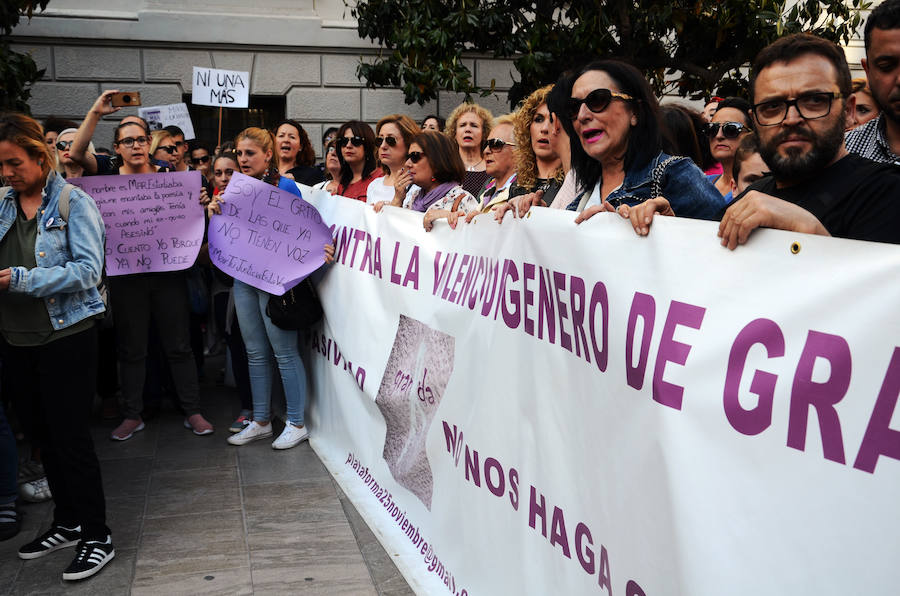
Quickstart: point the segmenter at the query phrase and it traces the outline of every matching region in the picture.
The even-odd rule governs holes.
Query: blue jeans
[[[270,400],[273,377],[270,363],[273,353],[280,372],[286,400],[287,419],[296,426],[303,425],[306,400],[306,373],[298,350],[298,332],[278,328],[265,313],[270,294],[235,279],[233,289],[236,312],[246,348],[253,405],[253,418],[258,422],[270,421]]]
[[[17,496],[17,451],[16,442],[3,410],[2,402],[0,402],[0,505],[15,503]]]

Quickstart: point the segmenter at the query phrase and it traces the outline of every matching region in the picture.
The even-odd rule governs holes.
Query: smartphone
[[[116,93],[111,96],[111,105],[115,107],[138,106],[142,105],[141,100],[140,92],[133,91],[135,92],[120,92]]]

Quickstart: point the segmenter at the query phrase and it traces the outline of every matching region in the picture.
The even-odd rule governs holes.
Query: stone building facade
[[[366,89],[355,73],[359,62],[377,53],[378,48],[358,37],[355,23],[341,0],[257,0],[249,3],[232,0],[105,0],[101,3],[83,0],[52,0],[45,11],[20,24],[13,33],[13,49],[30,53],[46,74],[32,88],[31,110],[37,119],[52,115],[80,121],[103,89],[141,91],[143,106],[190,102],[193,65],[250,72],[251,110],[255,104],[299,121],[306,129],[320,157],[322,130],[354,118],[373,123],[386,114],[404,112],[419,121],[431,112],[445,116],[464,99],[460,93],[440,92],[438,100],[422,106],[405,104],[402,92],[396,89]],[[472,58],[466,61],[478,84],[488,86],[494,79],[498,94],[477,100],[497,115],[510,111],[506,96],[514,70],[511,61]],[[116,121],[137,108],[127,108],[100,123],[93,139],[96,145],[109,147]],[[194,107],[190,105],[195,128],[202,128]]]

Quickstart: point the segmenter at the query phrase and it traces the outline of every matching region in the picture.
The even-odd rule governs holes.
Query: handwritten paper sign
[[[173,104],[139,108],[138,115],[146,120],[151,130],[159,130],[171,125],[179,127],[184,133],[186,141],[196,138],[191,118],[186,103],[178,103]]]
[[[315,208],[298,196],[256,179],[239,173],[234,173],[222,196],[221,215],[214,215],[210,221],[208,235],[210,258],[217,267],[234,278],[274,295],[281,295],[300,282],[324,263],[324,246],[332,241],[330,231]]]
[[[198,199],[201,186],[200,171],[89,177],[67,180],[91,195],[97,204],[106,227],[106,271],[109,276],[137,273],[186,270],[195,262],[203,241],[205,222],[203,211]]]
[[[219,106],[235,108],[247,108],[249,101],[249,72],[234,71],[199,67],[194,66],[193,70],[192,103],[196,105]]]

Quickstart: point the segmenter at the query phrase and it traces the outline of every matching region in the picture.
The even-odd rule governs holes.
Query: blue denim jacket
[[[661,195],[668,200],[676,216],[710,220],[718,220],[720,213],[727,205],[723,197],[697,166],[688,158],[679,158],[667,165],[660,182]],[[644,167],[626,172],[623,184],[608,195],[607,199],[615,205],[620,204],[635,205],[651,197],[652,179],[653,172],[657,165],[671,156],[661,152]],[[585,206],[600,205],[599,184],[588,194],[590,198]],[[576,198],[567,208],[574,210],[584,195]]]
[[[58,200],[66,181],[51,170],[42,193],[42,203],[38,210],[37,237],[35,243],[35,255],[38,266],[30,270],[22,266],[12,267],[9,291],[43,298],[54,330],[63,329],[84,319],[105,312],[105,307],[96,286],[101,278],[105,254],[105,227],[98,209],[93,199],[77,187],[71,191],[69,201],[69,222],[61,221]],[[0,240],[9,231],[17,216],[17,192],[11,189],[0,200]]]

